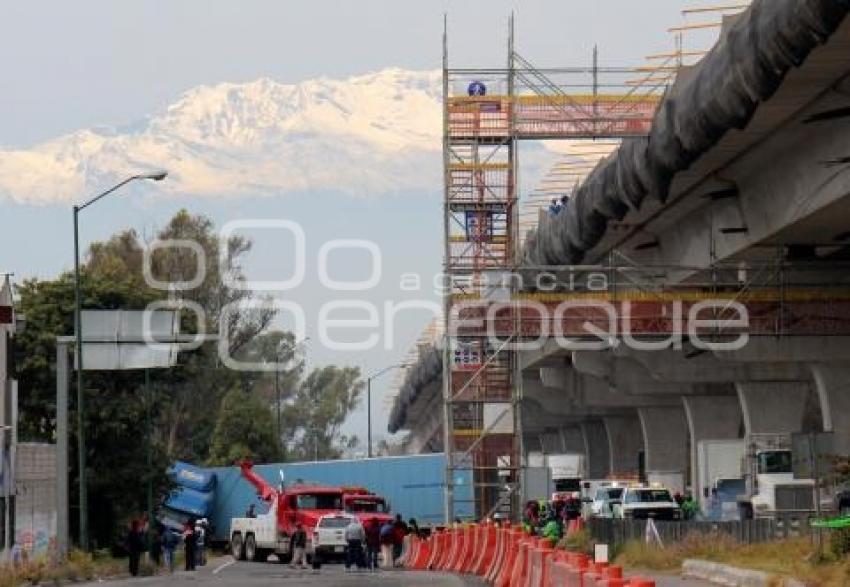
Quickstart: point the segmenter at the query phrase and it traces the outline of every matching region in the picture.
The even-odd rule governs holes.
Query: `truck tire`
[[[242,538],[241,533],[237,532],[232,535],[231,540],[231,553],[232,557],[236,560],[244,560],[245,554],[244,546]]]
[[[255,561],[258,562],[267,562],[268,557],[272,552],[268,549],[256,548]]]
[[[278,562],[281,564],[289,564],[292,559],[292,551],[285,553],[278,553],[276,554]]]
[[[246,534],[244,553],[245,551],[245,560],[252,562],[257,561],[257,551],[256,542],[255,538],[253,534]]]

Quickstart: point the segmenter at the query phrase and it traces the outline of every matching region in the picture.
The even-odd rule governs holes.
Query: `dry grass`
[[[850,560],[846,556],[838,557],[828,555],[820,558],[810,538],[805,538],[748,545],[742,545],[724,536],[690,536],[679,543],[669,545],[663,549],[636,541],[626,544],[617,559],[617,563],[625,566],[662,571],[672,571],[679,570],[684,559],[692,558],[724,563],[739,567],[760,570],[779,577],[794,577],[813,587],[842,587],[850,585]]]
[[[89,554],[78,551],[72,551],[69,555],[68,559],[63,565],[52,565],[45,558],[23,562],[14,566],[5,565],[0,567],[0,587],[18,587],[24,585],[57,585],[67,581],[76,582],[114,576],[126,572],[126,561],[103,557],[95,558]]]

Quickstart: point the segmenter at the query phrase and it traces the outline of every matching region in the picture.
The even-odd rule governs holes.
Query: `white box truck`
[[[547,463],[550,470],[555,494],[566,494],[581,493],[582,489],[582,480],[585,476],[585,458],[583,454],[573,453],[566,453],[562,454],[553,454],[547,455]]]
[[[722,439],[718,440],[702,440],[697,443],[697,477],[694,481],[695,492],[694,497],[699,501],[702,513],[706,517],[713,520],[729,520],[738,518],[738,497],[746,493],[746,488],[741,469],[746,453],[746,442],[742,439]]]

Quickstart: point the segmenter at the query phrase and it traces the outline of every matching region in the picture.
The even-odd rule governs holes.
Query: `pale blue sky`
[[[403,0],[73,0],[28,0],[5,3],[0,24],[0,69],[4,78],[0,95],[0,145],[22,146],[82,127],[100,124],[125,125],[172,101],[181,92],[198,84],[252,80],[264,75],[286,83],[323,75],[335,77],[361,73],[393,65],[415,70],[440,67],[442,15],[448,12],[452,57],[455,65],[503,65],[507,20],[512,9],[517,15],[517,49],[538,65],[573,65],[587,63],[593,44],[598,42],[604,64],[638,64],[644,54],[670,50],[673,42],[665,28],[681,22],[679,11],[693,0]]]
[[[25,147],[84,127],[130,125],[173,101],[180,93],[199,84],[249,81],[263,76],[287,83],[321,76],[340,77],[395,66],[411,69],[440,68],[443,12],[448,12],[452,66],[502,66],[505,62],[507,21],[512,9],[517,15],[517,50],[539,66],[571,66],[588,64],[593,43],[599,44],[602,65],[637,65],[644,54],[671,51],[673,43],[665,28],[681,23],[685,0],[355,0],[335,1],[241,0],[30,0],[5,3],[0,21],[0,71],[4,77],[0,94],[0,146]],[[180,207],[211,215],[218,224],[245,217],[286,217],[304,223],[313,268],[317,247],[330,238],[371,238],[383,249],[385,282],[369,298],[376,303],[410,297],[398,294],[397,279],[403,271],[418,271],[428,281],[441,267],[441,185],[431,191],[390,200],[355,200],[333,193],[292,195],[282,198],[144,200],[136,194],[97,205],[85,214],[82,233],[84,244],[130,225],[149,235]],[[14,271],[17,279],[35,275],[46,277],[71,266],[71,213],[67,204],[41,207],[0,202],[0,270]],[[427,320],[413,315],[401,324],[397,348],[390,352],[379,349],[355,356],[326,351],[314,341],[310,346],[311,365],[337,361],[359,365],[368,373],[400,359]],[[260,245],[249,263],[254,274],[270,273],[279,263],[271,240]],[[294,293],[312,309],[328,297],[309,274],[304,289]],[[386,428],[381,398],[389,379],[375,384],[376,435]],[[362,412],[351,419],[348,429],[364,436]],[[438,300],[430,288],[424,289],[423,298]],[[39,247],[26,246],[38,233]]]

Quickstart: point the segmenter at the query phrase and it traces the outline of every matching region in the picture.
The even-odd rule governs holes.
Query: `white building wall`
[[[17,448],[17,463],[15,487],[15,550],[19,550],[31,559],[47,555],[56,549],[56,446],[51,444],[31,443],[18,443]]]

